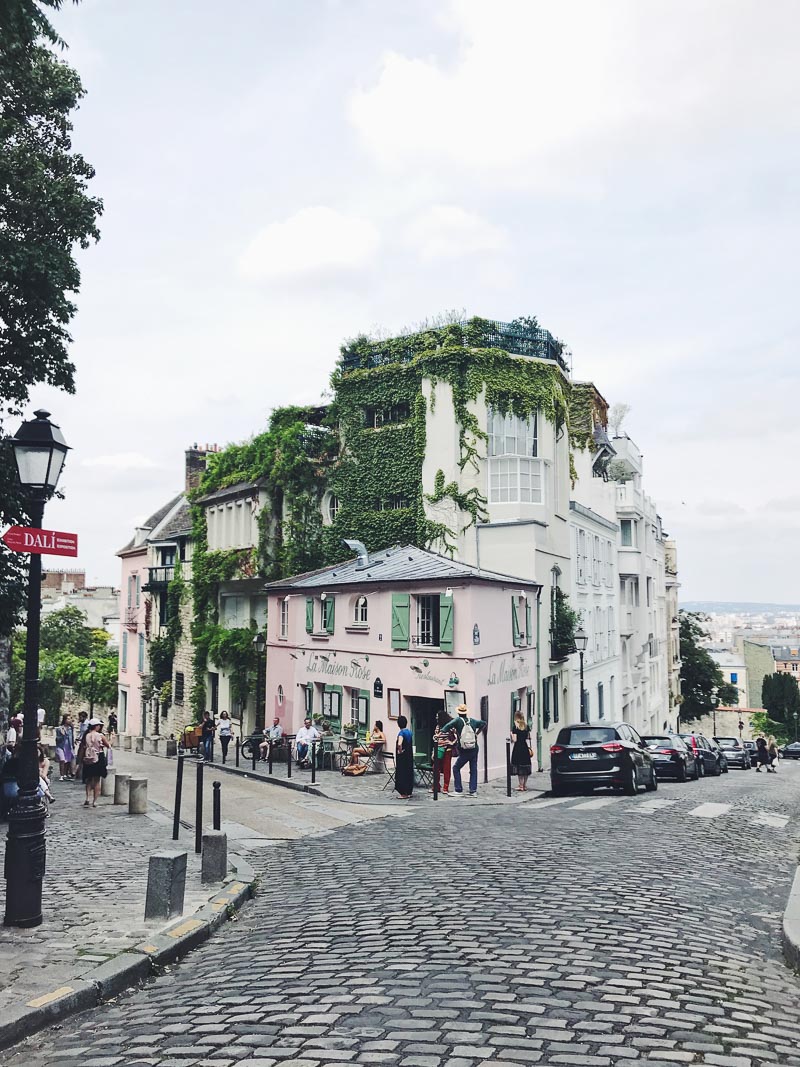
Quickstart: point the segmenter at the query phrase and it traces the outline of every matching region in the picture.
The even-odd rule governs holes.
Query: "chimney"
[[[207,448],[199,447],[196,443],[185,451],[185,489],[187,493],[199,487],[200,481],[206,468]]]

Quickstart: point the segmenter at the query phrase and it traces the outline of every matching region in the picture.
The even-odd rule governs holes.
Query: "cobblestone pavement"
[[[662,785],[655,796],[538,799],[517,808],[477,806],[465,799],[418,806],[410,818],[350,825],[322,838],[290,841],[253,856],[262,866],[262,892],[240,917],[164,977],[56,1030],[45,1031],[6,1055],[9,1067],[41,1067],[52,1062],[87,1067],[152,1064],[161,1067],[321,1067],[351,1063],[411,1067],[656,1064],[700,1063],[725,1067],[800,1063],[800,980],[782,962],[779,939],[780,918],[797,862],[800,765],[791,765],[775,776],[743,772],[683,785]]]

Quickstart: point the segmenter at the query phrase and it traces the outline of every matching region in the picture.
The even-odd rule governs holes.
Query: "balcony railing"
[[[175,569],[174,565],[149,568],[149,576],[147,584],[143,588],[147,591],[151,591],[154,589],[166,587],[173,579]]]
[[[643,496],[642,491],[635,488],[632,482],[617,485],[616,498],[616,504],[617,510],[634,510],[643,514]]]
[[[408,363],[424,351],[431,351],[446,344],[472,348],[495,348],[514,354],[557,362],[565,372],[569,374],[569,365],[564,356],[565,346],[544,328],[514,322],[506,323],[493,320],[473,319],[410,334],[407,338],[402,337],[379,341],[360,341],[342,352],[341,366],[344,371],[375,367],[390,363]]]

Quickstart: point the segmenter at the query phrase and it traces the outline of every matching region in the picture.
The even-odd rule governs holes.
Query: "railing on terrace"
[[[342,352],[341,367],[345,371],[375,367],[390,363],[409,362],[421,353],[445,345],[460,345],[466,348],[498,348],[511,354],[556,361],[567,374],[570,370],[565,347],[545,328],[480,319],[460,322],[411,334],[407,337],[373,341],[363,340]]]
[[[168,566],[150,567],[148,582],[144,589],[150,589],[156,587],[168,585],[173,579],[175,570],[174,565]]]

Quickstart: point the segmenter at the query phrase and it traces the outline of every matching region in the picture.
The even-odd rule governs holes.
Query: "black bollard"
[[[213,829],[218,832],[221,828],[221,783],[218,781],[214,781],[212,786],[213,790]]]
[[[213,735],[212,735],[209,748],[209,762],[212,763],[214,762],[214,744],[215,744]]]
[[[252,762],[252,771],[255,772],[256,768],[256,764],[259,751],[259,747],[256,741],[255,737],[253,737],[250,742],[251,746]]]
[[[291,740],[287,740],[287,778],[291,779],[292,775],[292,749]]]
[[[196,801],[195,824],[195,853],[200,854],[202,850],[203,807],[203,772],[204,764],[199,761],[196,766]]]
[[[438,746],[434,740],[432,758],[433,788],[433,797],[434,801],[438,801],[439,789],[439,767]]]
[[[511,798],[511,743],[508,739],[506,742],[506,763],[507,797]]]
[[[173,825],[173,840],[177,841],[179,837],[180,819],[182,796],[183,773],[185,756],[179,754],[177,764],[174,810]]]
[[[236,737],[235,756],[235,766],[238,768],[240,764],[240,739]]]
[[[273,744],[271,739],[268,746],[268,754],[267,758],[268,764],[268,772],[271,776],[273,772]]]
[[[313,740],[311,745],[312,753],[312,766],[311,783],[314,784],[316,780],[316,754],[317,742]]]

